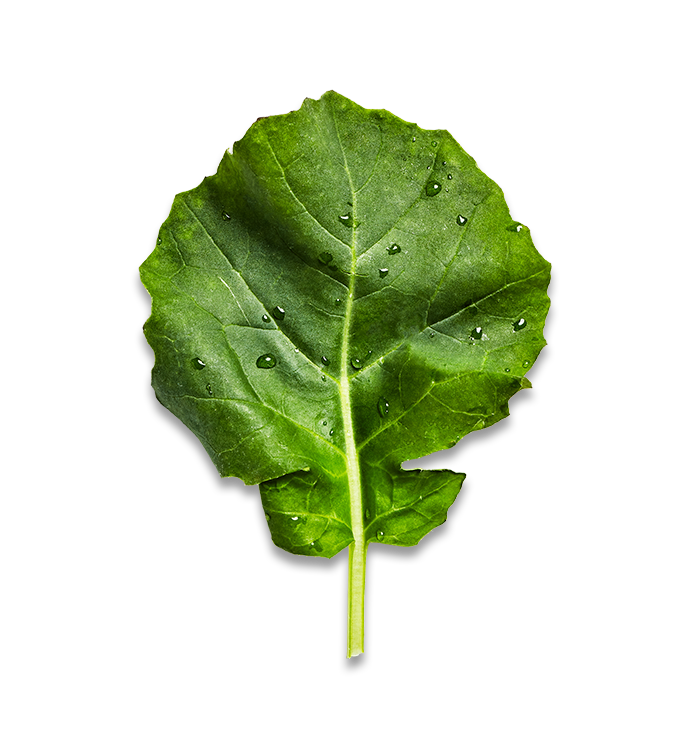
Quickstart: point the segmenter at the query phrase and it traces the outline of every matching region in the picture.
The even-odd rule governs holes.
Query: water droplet
[[[225,211],[223,211],[222,214],[222,219],[226,221],[227,221],[231,220],[231,216]]]
[[[272,313],[273,317],[279,321],[284,319],[285,315],[285,311],[281,306],[277,306],[273,309]]]
[[[336,298],[335,300],[335,304],[338,305],[342,304],[341,303],[341,299],[340,298]]]
[[[470,337],[475,340],[480,340],[482,337],[483,332],[481,327],[475,327],[470,334]]]
[[[213,395],[213,391],[210,383],[209,382],[206,386],[206,389],[209,395],[211,396]]]
[[[314,550],[319,553],[323,552],[323,547],[321,543],[317,540],[318,541],[312,541],[310,544],[310,548]]]
[[[264,354],[259,357],[256,362],[256,367],[263,369],[270,369],[275,367],[277,362],[275,356],[268,354]]]
[[[427,196],[436,196],[441,190],[441,184],[435,180],[429,182],[426,186],[425,191]]]
[[[507,231],[512,232],[519,232],[523,229],[523,225],[517,222],[514,222],[506,228]]]
[[[452,180],[453,179],[452,174],[448,174],[447,177],[448,180]]]
[[[523,367],[526,368],[528,368],[530,364],[531,363],[527,360],[526,359],[523,363]]]
[[[456,220],[457,220],[458,225],[462,225],[461,226],[466,224],[468,219],[465,217],[459,214]]]
[[[380,278],[385,278],[388,274],[389,270],[386,268],[382,268],[379,270],[379,274]]]
[[[520,318],[520,319],[514,322],[513,325],[513,329],[516,333],[517,332],[523,329],[527,326],[527,322],[524,318]]]
[[[327,265],[332,262],[333,258],[332,254],[328,252],[324,252],[319,255],[319,262],[325,265]]]
[[[322,356],[321,359],[321,361],[324,366],[328,366],[330,362],[328,358],[326,356]]]
[[[332,429],[329,431],[329,435],[332,436],[334,433],[334,429]]]
[[[347,226],[351,226],[352,224],[352,217],[351,213],[346,213],[348,214],[341,215],[338,217],[340,222],[344,225]]]
[[[431,332],[429,336],[430,338],[434,338],[435,337],[435,333],[433,332]]]
[[[157,245],[161,245],[162,243],[162,238],[159,236],[157,239]]]
[[[351,365],[355,370],[359,370],[361,369],[363,365],[362,361],[358,358],[354,358],[352,359],[351,360]]]
[[[376,532],[376,539],[381,540],[385,535],[384,531],[380,530]]]
[[[431,170],[431,166],[427,166],[427,170]]]
[[[394,243],[387,248],[387,253],[390,255],[394,255],[400,252],[401,252],[401,248],[398,244]]]
[[[438,143],[436,140],[433,140],[432,142],[432,146],[435,147],[437,147]]]
[[[292,516],[291,519],[293,522],[297,522],[299,520],[299,516],[295,515],[297,516]]]
[[[510,372],[510,368],[505,368],[505,372],[508,373]]]
[[[326,375],[321,375],[323,376],[321,378],[324,383],[326,380]]]
[[[370,520],[371,514],[369,509],[366,509],[364,515],[366,520]]]
[[[412,142],[416,142],[416,137],[413,137],[412,140]]]
[[[294,348],[294,352],[297,353],[299,353],[300,348],[299,350],[299,348]]]
[[[388,414],[389,410],[389,403],[385,398],[381,396],[377,402],[377,406],[378,412],[381,418],[385,418]]]
[[[327,420],[323,420],[322,425],[325,426],[327,425]]]
[[[447,162],[446,161],[442,161],[442,165],[445,166],[447,165]]]
[[[206,365],[200,358],[197,357],[192,359],[192,363],[195,369],[199,370],[204,369]]]
[[[265,313],[262,317],[262,320],[266,323],[270,322],[270,319],[268,315],[266,314]]]
[[[265,518],[267,522],[269,522],[271,518],[269,514],[267,513],[265,513]]]

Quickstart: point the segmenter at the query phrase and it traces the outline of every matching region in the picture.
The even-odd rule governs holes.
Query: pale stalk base
[[[355,542],[349,546],[348,608],[348,659],[364,652],[364,597],[367,543],[363,542],[359,545]]]

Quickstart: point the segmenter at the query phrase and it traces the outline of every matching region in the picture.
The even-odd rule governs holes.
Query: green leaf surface
[[[350,568],[350,629],[353,593],[357,607],[363,603],[363,567],[368,542],[412,545],[445,520],[465,475],[445,470],[401,470],[402,462],[453,446],[465,435],[508,416],[508,398],[529,384],[525,375],[545,343],[542,331],[548,308],[549,264],[536,252],[528,229],[511,218],[501,191],[445,130],[423,130],[382,110],[366,110],[332,91],[317,100],[306,100],[300,110],[258,120],[224,157],[216,174],[191,191],[177,195],[153,252],[140,271],[154,303],[144,331],[157,356],[152,380],[158,399],[198,435],[222,475],[258,484],[274,543],[292,553],[331,557],[351,543],[356,577]]]

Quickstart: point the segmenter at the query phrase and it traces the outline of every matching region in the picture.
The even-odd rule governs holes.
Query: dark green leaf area
[[[446,131],[425,131],[382,110],[367,110],[330,91],[318,101],[306,100],[300,110],[258,121],[223,159],[216,175],[176,198],[152,254],[140,270],[152,298],[152,314],[144,329],[156,356],[152,380],[158,398],[198,436],[221,473],[259,484],[274,543],[294,553],[330,556],[361,536],[374,542],[410,545],[443,521],[462,484],[462,474],[445,471],[402,471],[402,462],[452,446],[464,436],[508,415],[508,398],[529,384],[525,376],[542,347],[550,266],[534,249],[529,229],[511,218],[502,193]],[[433,180],[442,188],[430,195],[425,188]]]
[[[331,480],[323,470],[302,471],[273,480],[264,482],[260,486],[262,500],[273,542],[278,546],[288,551],[304,555],[331,557],[344,548],[352,541],[351,521],[346,493],[346,483],[341,480]]]
[[[458,494],[465,475],[445,470],[432,471],[404,470],[392,471],[367,465],[363,473],[363,483],[365,506],[364,514],[366,538],[370,542],[379,542],[404,546],[414,545],[431,530],[446,521],[446,513]]]

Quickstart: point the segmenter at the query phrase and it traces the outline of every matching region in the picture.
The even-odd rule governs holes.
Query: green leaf
[[[363,650],[363,595],[366,546],[372,542],[411,546],[444,520],[465,476],[446,470],[401,470],[402,462],[453,446],[465,435],[508,416],[508,398],[529,384],[524,375],[545,343],[542,331],[548,308],[549,264],[535,251],[528,228],[511,219],[502,193],[445,130],[425,131],[382,110],[367,110],[331,91],[318,100],[306,100],[299,111],[258,120],[224,157],[217,172],[193,190],[177,196],[152,253],[140,270],[154,303],[144,330],[156,356],[152,382],[158,398],[199,437],[221,474],[258,484],[274,543],[292,553],[330,557],[350,545],[350,656]]]

